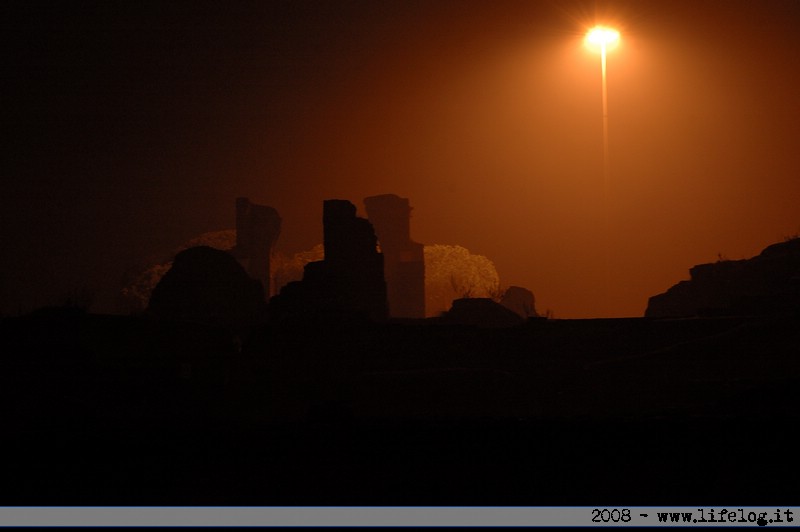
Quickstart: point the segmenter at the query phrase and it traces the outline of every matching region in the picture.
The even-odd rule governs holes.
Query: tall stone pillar
[[[386,194],[365,198],[364,202],[369,219],[376,231],[381,250],[384,256],[384,272],[386,281],[390,316],[401,318],[425,318],[425,288],[424,245],[410,240],[410,217],[411,207],[407,198],[401,198],[393,194]]]
[[[263,284],[265,294],[268,298],[275,292],[271,276],[271,257],[281,229],[281,219],[274,208],[267,206],[251,203],[248,198],[241,197],[236,199],[236,246],[234,250],[234,254],[250,276]]]

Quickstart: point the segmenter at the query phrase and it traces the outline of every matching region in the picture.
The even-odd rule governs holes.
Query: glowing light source
[[[606,26],[596,26],[588,31],[585,40],[586,44],[594,49],[599,48],[601,57],[602,99],[603,127],[603,199],[604,209],[605,271],[606,287],[610,287],[610,274],[609,227],[608,205],[609,167],[608,116],[607,85],[607,50],[614,47],[619,42],[620,36],[618,31]],[[608,302],[611,298],[607,292],[605,299]]]
[[[599,47],[603,50],[610,48],[616,45],[619,41],[620,36],[618,31],[608,27],[602,26],[596,26],[589,30],[586,36],[586,42],[592,46]]]

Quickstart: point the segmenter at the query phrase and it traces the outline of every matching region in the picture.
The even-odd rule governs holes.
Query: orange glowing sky
[[[536,293],[537,307],[563,318],[642,315],[649,297],[686,278],[693,264],[755,255],[764,247],[800,230],[800,151],[796,147],[800,125],[800,46],[796,34],[800,5],[793,1],[443,1],[427,2],[233,2],[225,11],[211,3],[118,5],[81,10],[41,5],[6,19],[12,95],[19,103],[3,113],[18,132],[10,151],[12,177],[3,198],[3,243],[17,258],[16,269],[5,264],[0,286],[8,300],[21,304],[23,287],[41,287],[40,302],[81,286],[83,277],[116,278],[135,260],[165,252],[200,232],[233,227],[233,198],[242,195],[277,208],[285,221],[279,248],[291,253],[321,242],[321,202],[328,198],[349,199],[360,206],[365,196],[391,192],[411,199],[413,238],[424,243],[458,244],[494,260],[504,285],[522,285]],[[599,56],[584,47],[585,31],[598,22],[620,29],[621,41],[608,55],[610,181],[607,201],[603,201],[603,154]]]

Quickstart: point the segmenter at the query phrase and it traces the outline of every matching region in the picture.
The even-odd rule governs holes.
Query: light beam
[[[608,184],[609,171],[608,122],[607,83],[607,50],[616,46],[619,42],[620,36],[618,31],[605,26],[596,26],[589,30],[586,36],[586,43],[593,48],[599,48],[601,55],[602,99],[603,125],[604,163],[604,194]]]
[[[585,41],[588,46],[595,49],[599,48],[601,55],[602,99],[603,129],[603,209],[604,213],[603,217],[605,246],[605,285],[607,291],[610,286],[609,225],[609,171],[608,109],[607,94],[607,50],[616,46],[619,42],[620,36],[618,31],[605,26],[596,26],[588,31]],[[606,294],[606,305],[610,294]]]

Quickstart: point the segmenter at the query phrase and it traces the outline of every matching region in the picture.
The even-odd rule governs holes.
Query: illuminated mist
[[[765,246],[798,231],[800,103],[796,97],[800,51],[794,22],[799,14],[797,2],[654,2],[470,2],[238,3],[224,12],[204,4],[99,10],[74,16],[47,10],[30,38],[18,31],[15,93],[22,103],[8,118],[21,132],[11,166],[18,177],[4,195],[3,210],[22,230],[3,229],[5,246],[18,256],[19,271],[8,268],[1,283],[11,310],[21,301],[20,291],[42,288],[41,300],[71,291],[85,277],[112,278],[134,260],[168,251],[192,235],[231,227],[233,198],[241,196],[276,207],[284,221],[278,249],[291,255],[320,241],[322,200],[341,197],[359,205],[366,196],[391,192],[411,199],[413,236],[418,242],[458,244],[495,262],[502,285],[526,286],[536,294],[537,305],[562,318],[642,315],[648,298],[684,278],[693,264],[755,255]],[[598,22],[617,26],[624,38],[608,58],[609,160],[608,205],[602,205],[603,154],[599,59],[582,44],[586,29]],[[27,74],[47,77],[52,84],[28,94]],[[42,51],[27,46],[37,36],[48,39]],[[607,208],[609,236],[602,234]],[[608,279],[602,264],[608,252]],[[27,275],[48,279],[35,284]]]

